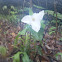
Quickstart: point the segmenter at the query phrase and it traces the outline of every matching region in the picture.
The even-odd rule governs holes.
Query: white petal
[[[21,21],[30,25],[32,23],[29,23],[33,20],[32,19],[30,15],[26,15],[28,16],[24,16]]]
[[[34,13],[32,16],[32,18],[36,19],[34,20],[37,21],[38,21],[39,17],[38,13]]]
[[[40,30],[41,24],[40,23],[43,18],[44,14],[44,11],[40,11],[39,13],[34,13],[32,16],[28,15],[24,17],[23,17],[21,21],[30,25],[31,25],[33,30],[37,32]]]
[[[40,26],[41,28],[39,21],[38,23],[36,22],[31,22],[32,29],[37,32],[40,30]]]
[[[40,11],[39,14],[41,21],[43,18],[44,14],[44,10],[42,11]]]
[[[44,10],[42,11],[40,11],[39,13],[35,13],[31,16],[38,22],[40,22],[43,18],[44,14]]]
[[[35,13],[32,15],[32,19],[33,18],[35,19],[31,21],[31,25],[33,30],[37,32],[40,30],[41,24],[40,23],[43,18],[44,14],[44,11],[40,11],[39,13]]]

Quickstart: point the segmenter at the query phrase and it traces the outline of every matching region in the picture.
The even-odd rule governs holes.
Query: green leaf
[[[18,40],[18,37],[21,35],[25,35],[27,28],[26,26],[26,28],[19,32],[15,39],[14,45],[17,45],[18,41],[17,43]]]
[[[7,50],[4,46],[0,46],[0,53],[3,57],[4,55],[5,57]]]
[[[53,26],[48,30],[51,31],[55,29],[57,28]]]
[[[42,6],[32,5],[35,7],[41,9],[46,9],[42,7],[40,7]]]
[[[51,23],[56,23],[56,20],[52,20]]]
[[[12,7],[10,8],[14,10],[16,8],[14,6],[10,6]]]
[[[29,56],[28,56],[26,52],[22,53],[24,54],[22,58],[22,61],[25,62],[30,62]]]
[[[7,9],[7,6],[3,6],[3,10]]]
[[[58,59],[59,54],[61,57],[61,61],[62,59],[62,53],[60,52],[59,52],[55,55],[57,59]]]
[[[58,39],[62,41],[62,38]]]
[[[26,35],[25,39],[26,37],[25,41],[25,45],[26,43],[27,45],[30,38],[28,33],[26,33],[25,37]]]
[[[39,39],[40,40],[42,40],[44,31],[44,28],[41,27],[38,33]]]
[[[22,52],[17,52],[13,57],[13,62],[20,62],[20,54],[22,54]]]
[[[10,12],[13,16],[14,14],[14,16],[16,19],[15,15],[17,12],[12,11]]]
[[[44,20],[41,20],[41,26],[44,30],[45,28]]]
[[[34,40],[38,40],[38,41],[42,40],[43,36],[44,29],[42,28],[40,28],[39,32],[35,32],[29,25],[28,27],[28,31],[30,31],[31,32],[34,39]]]
[[[52,35],[50,34],[55,33],[55,31],[51,31],[50,33],[49,31],[49,35]]]
[[[29,8],[29,15],[33,15],[33,12],[31,8]]]
[[[51,20],[51,23],[56,23],[56,20]],[[60,20],[57,20],[57,23],[60,23]]]
[[[49,10],[45,10],[45,13],[49,12],[47,13],[50,14],[53,16],[53,13],[55,18],[56,16],[56,14],[54,14],[54,11]],[[62,13],[61,15],[58,11],[57,13],[57,18],[62,20]]]
[[[41,49],[42,51],[41,47],[36,45],[36,49],[39,55],[42,55]]]

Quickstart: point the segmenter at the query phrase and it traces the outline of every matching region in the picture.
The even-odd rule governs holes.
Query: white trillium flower
[[[23,17],[21,21],[30,25],[31,25],[32,29],[37,32],[40,30],[41,26],[41,21],[43,18],[44,14],[44,10],[42,11],[38,12],[40,13],[35,13],[32,15],[27,15]]]

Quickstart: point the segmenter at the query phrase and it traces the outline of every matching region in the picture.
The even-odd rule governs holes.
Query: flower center
[[[35,18],[32,18],[33,21],[35,21]]]

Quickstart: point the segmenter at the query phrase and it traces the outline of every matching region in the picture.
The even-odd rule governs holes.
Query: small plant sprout
[[[40,30],[41,26],[41,21],[43,18],[44,14],[44,10],[42,11],[41,11],[38,13],[33,13],[33,15],[27,15],[23,17],[21,21],[30,25],[31,25],[32,29],[37,32]]]

